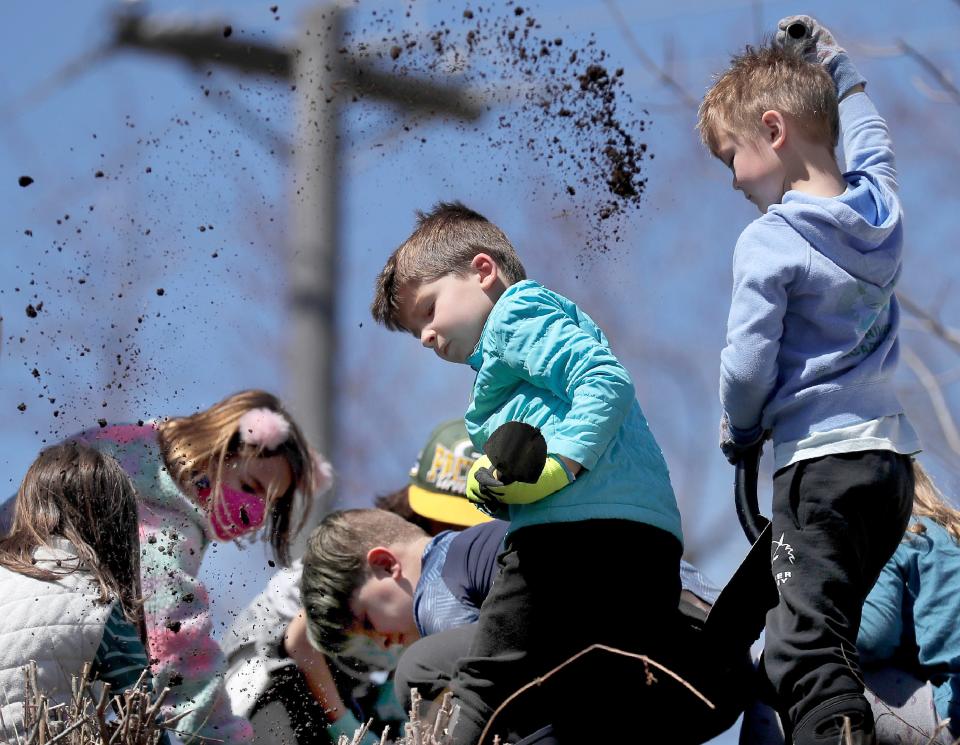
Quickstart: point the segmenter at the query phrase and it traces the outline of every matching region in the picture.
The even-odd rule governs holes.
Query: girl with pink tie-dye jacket
[[[197,577],[206,547],[212,541],[231,541],[263,529],[280,564],[289,564],[289,542],[302,526],[302,517],[293,517],[296,491],[301,493],[304,511],[308,499],[331,485],[331,467],[310,448],[297,426],[273,395],[260,391],[243,391],[191,416],[140,425],[116,425],[86,432],[76,437],[115,457],[135,484],[139,499],[142,586],[150,656],[158,688],[173,687],[163,712],[166,717],[183,715],[176,728],[183,742],[203,743],[207,738],[233,744],[250,742],[254,734],[248,721],[233,715],[224,687],[225,658],[212,633],[208,593]]]

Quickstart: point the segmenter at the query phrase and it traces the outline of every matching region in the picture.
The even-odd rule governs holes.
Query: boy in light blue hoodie
[[[507,421],[522,421],[542,430],[550,455],[536,484],[517,482],[493,490],[510,521],[499,573],[482,607],[470,654],[459,662],[451,684],[461,714],[453,733],[457,745],[475,745],[495,709],[513,692],[595,642],[662,660],[676,646],[672,640],[682,625],[679,615],[679,565],[682,548],[680,517],[665,461],[636,400],[633,383],[596,324],[571,301],[526,278],[522,263],[504,233],[482,216],[458,203],[437,205],[429,214],[420,214],[415,232],[390,256],[377,281],[372,311],[374,318],[391,329],[408,331],[445,361],[468,364],[477,374],[465,420],[472,441],[479,450],[495,430]],[[467,497],[484,501],[477,478],[480,469],[494,470],[485,455],[475,463],[468,476]],[[553,702],[554,726],[586,726],[581,710],[565,712]],[[638,613],[625,574],[632,568],[643,587],[644,610]],[[636,695],[615,684],[608,695],[624,692],[632,702]],[[517,728],[535,728],[546,723],[533,718]]]
[[[775,690],[780,714],[796,745],[836,742],[847,719],[856,743],[874,743],[874,722],[861,685],[855,644],[864,598],[898,544],[909,517],[913,485],[909,454],[919,451],[919,442],[897,398],[892,379],[898,356],[899,309],[894,290],[901,263],[902,225],[893,154],[887,127],[864,92],[865,81],[827,30],[807,15],[782,19],[775,43],[760,49],[747,48],[716,81],[700,107],[698,127],[705,145],[733,171],[733,185],[763,213],[742,232],[733,255],[734,286],[725,347],[721,355],[721,448],[732,464],[770,435],[775,456],[772,569],[782,597],[767,619],[763,670]],[[837,165],[834,152],[842,128],[846,172]]]

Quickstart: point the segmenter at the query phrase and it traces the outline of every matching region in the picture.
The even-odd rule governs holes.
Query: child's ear
[[[378,546],[369,550],[366,558],[368,566],[373,570],[375,574],[387,574],[393,576],[399,576],[401,567],[399,560],[394,553],[387,548],[382,546]]]
[[[499,275],[497,262],[491,256],[485,253],[479,253],[471,260],[471,267],[479,276],[482,288],[486,290],[491,288],[496,281]]]
[[[785,144],[787,135],[787,127],[786,120],[781,112],[774,110],[767,110],[761,117],[761,122],[763,126],[765,138],[768,143],[774,150],[778,150]]]

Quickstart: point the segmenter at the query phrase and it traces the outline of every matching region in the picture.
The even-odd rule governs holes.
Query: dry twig
[[[642,47],[630,28],[629,24],[615,0],[605,0],[605,4],[617,23],[618,29],[633,53],[648,71],[655,76],[664,85],[672,90],[679,98],[683,105],[694,109],[699,105],[699,101],[692,95],[671,75],[665,69],[658,65]]]
[[[152,701],[152,689],[144,672],[135,686],[121,695],[110,696],[110,685],[104,684],[97,695],[90,676],[91,668],[89,663],[85,665],[79,677],[73,676],[71,683],[71,700],[66,704],[51,706],[45,693],[40,689],[36,662],[32,662],[24,668],[25,691],[23,715],[23,737],[19,732],[15,733],[17,745],[156,745],[165,729],[171,728],[175,720],[159,721],[159,706],[170,689],[166,689]],[[112,708],[116,716],[108,719],[107,706]]]
[[[633,658],[643,662],[646,673],[646,683],[650,685],[656,682],[656,678],[650,668],[653,667],[671,677],[687,689],[695,696],[705,703],[710,709],[716,709],[715,705],[693,686],[671,670],[644,655],[629,652],[601,644],[594,644],[577,653],[555,667],[542,676],[537,678],[523,686],[508,697],[494,712],[479,738],[480,745],[484,742],[492,724],[496,719],[500,712],[504,709],[518,697],[531,688],[541,685],[560,671],[580,658],[596,650],[601,650],[625,657]]]
[[[901,39],[897,41],[899,50],[905,55],[916,61],[923,69],[935,79],[942,92],[950,102],[960,104],[960,91],[945,71],[928,57]]]
[[[946,399],[934,374],[918,355],[909,348],[904,346],[902,353],[904,361],[917,377],[927,394],[933,407],[937,421],[943,433],[946,443],[955,454],[960,455],[960,433]]]

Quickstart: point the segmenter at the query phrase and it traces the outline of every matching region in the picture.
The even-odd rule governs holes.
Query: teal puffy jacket
[[[476,349],[466,361],[477,373],[472,400],[464,419],[471,438],[479,449],[502,423],[516,419],[541,428],[550,452],[579,462],[584,468],[573,483],[536,503],[508,506],[512,531],[529,525],[597,519],[624,519],[647,523],[671,533],[682,542],[681,521],[667,466],[637,401],[631,377],[612,352],[603,333],[592,320],[571,301],[528,279],[510,286],[499,299],[488,317]]]

